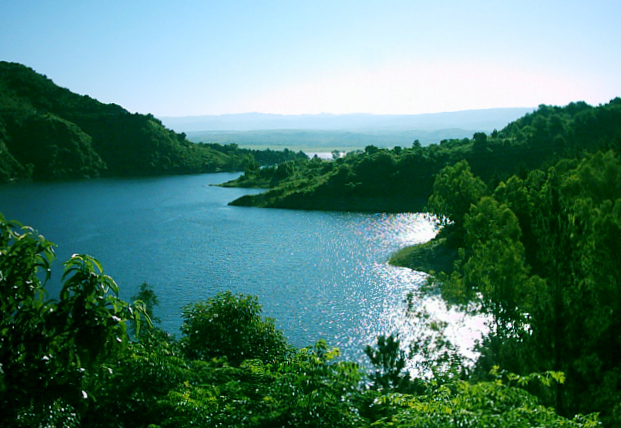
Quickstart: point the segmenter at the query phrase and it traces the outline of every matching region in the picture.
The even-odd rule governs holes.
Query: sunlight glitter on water
[[[407,245],[412,245],[425,242],[431,239],[437,234],[438,230],[433,216],[423,213],[406,213],[402,214],[377,214],[369,217],[368,222],[363,232],[368,239],[377,243],[381,246],[389,248],[393,251]]]
[[[487,329],[486,324],[487,318],[481,315],[468,315],[454,308],[449,309],[443,300],[437,295],[426,295],[419,292],[422,285],[426,283],[428,275],[422,272],[413,271],[409,269],[392,266],[386,263],[375,263],[372,268],[382,285],[390,289],[383,292],[384,301],[375,323],[368,325],[365,332],[370,343],[374,343],[377,336],[381,334],[398,333],[403,347],[406,350],[411,342],[421,339],[422,332],[420,328],[421,319],[416,317],[412,312],[424,313],[428,316],[427,323],[436,322],[447,323],[443,333],[466,360],[474,360],[478,354],[473,349]],[[433,216],[420,214],[376,215],[373,227],[375,235],[372,239],[392,252],[405,246],[426,242],[437,234],[438,228]],[[415,296],[412,311],[408,313],[407,297],[411,292]]]
[[[0,197],[5,215],[33,226],[58,245],[57,258],[63,262],[74,252],[93,254],[121,287],[121,298],[129,299],[144,281],[152,286],[160,298],[158,313],[164,329],[178,336],[183,305],[209,298],[222,291],[256,295],[264,309],[263,315],[274,318],[277,326],[295,346],[307,346],[322,338],[341,349],[344,359],[365,362],[364,347],[375,343],[376,336],[400,331],[403,339],[413,335],[412,321],[407,315],[406,298],[409,292],[418,290],[425,280],[424,274],[390,266],[386,263],[391,254],[405,246],[428,241],[438,232],[433,218],[425,214],[371,214],[258,209],[227,206],[228,202],[244,194],[258,191],[207,186],[234,178],[231,174],[202,175],[120,180],[91,180],[86,182],[52,183],[0,187]],[[461,339],[470,337],[457,331],[454,335]],[[67,216],[67,206],[73,207]]]
[[[419,341],[429,332],[423,325],[446,323],[446,328],[442,331],[444,335],[464,358],[466,365],[470,365],[479,354],[474,350],[476,344],[487,330],[486,324],[487,318],[481,315],[470,315],[453,308],[449,309],[443,300],[437,295],[427,295],[419,293],[420,288],[427,280],[427,274],[384,264],[376,264],[375,269],[382,278],[384,284],[392,284],[392,291],[385,293],[386,297],[376,327],[367,329],[369,343],[374,343],[377,335],[397,333],[401,341],[402,349],[407,350],[412,343]],[[411,292],[414,296],[412,307],[408,308],[407,298]],[[423,319],[422,314],[428,317]]]

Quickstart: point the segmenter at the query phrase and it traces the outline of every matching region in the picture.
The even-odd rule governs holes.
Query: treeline
[[[353,152],[333,162],[312,161],[292,163],[288,166],[268,171],[252,171],[233,185],[251,185],[254,179],[271,184],[274,189],[262,194],[244,196],[233,204],[268,207],[307,209],[400,212],[407,211],[421,211],[432,191],[435,175],[444,167],[466,159],[473,172],[487,183],[497,183],[515,174],[524,175],[530,170],[551,165],[558,160],[567,157],[575,158],[586,152],[616,148],[621,144],[621,98],[616,98],[607,104],[595,107],[580,102],[561,107],[541,106],[535,111],[491,134],[475,133],[473,138],[443,140],[439,143],[423,147],[416,140],[412,147],[385,149],[369,146],[363,152]]]
[[[71,427],[174,427],[185,426],[260,427],[453,427],[457,426],[514,427],[597,427],[597,415],[564,418],[540,403],[528,388],[548,389],[564,379],[561,373],[553,371],[520,375],[507,373],[494,366],[490,371],[491,380],[468,381],[455,353],[448,346],[434,359],[425,351],[446,341],[442,337],[417,343],[411,350],[421,352],[419,364],[426,369],[414,378],[405,369],[408,356],[394,337],[381,337],[365,350],[374,368],[365,370],[358,363],[340,360],[338,351],[322,341],[298,350],[290,345],[271,319],[261,318],[261,307],[255,297],[222,293],[184,307],[181,339],[177,339],[153,325],[158,299],[153,289],[143,283],[133,305],[118,299],[119,287],[94,258],[77,254],[64,264],[60,295],[50,300],[44,290],[54,262],[53,244],[31,229],[0,217],[0,383],[0,425],[10,427],[54,426]]]
[[[458,255],[454,269],[436,276],[436,282],[446,300],[465,309],[488,314],[492,320],[490,331],[479,347],[480,354],[474,375],[485,380],[489,368],[498,365],[514,373],[524,374],[549,370],[564,372],[567,382],[550,390],[537,392],[543,403],[554,406],[559,413],[567,415],[579,412],[601,412],[602,419],[614,427],[621,423],[621,267],[621,243],[621,154],[611,150],[586,155],[580,159],[563,159],[547,169],[530,171],[525,177],[515,175],[491,187],[473,173],[465,160],[445,168],[437,176],[429,203],[429,210],[438,215],[445,227],[437,239],[456,249]]]
[[[249,148],[240,148],[237,143],[231,143],[223,145],[219,143],[201,142],[197,146],[209,148],[228,155],[239,162],[234,163],[236,170],[246,170],[251,171],[260,169],[263,167],[270,167],[275,166],[281,163],[292,161],[303,161],[309,159],[308,155],[301,151],[295,152],[286,148],[279,150],[265,149],[261,150]]]
[[[478,171],[465,159],[445,167],[436,174],[427,209],[438,216],[441,232],[431,243],[406,249],[399,254],[398,264],[428,270],[437,269],[433,281],[446,301],[467,310],[487,314],[492,320],[489,333],[479,346],[480,355],[472,375],[478,379],[486,379],[490,368],[497,365],[513,373],[522,374],[550,370],[564,372],[567,382],[545,391],[529,390],[564,415],[586,412],[599,412],[607,426],[618,426],[621,422],[621,266],[618,238],[621,234],[621,120],[621,100],[617,99],[596,109],[580,103],[561,108],[542,107],[491,137],[509,146],[520,140],[530,148],[545,147],[556,152],[556,161],[543,162],[540,168],[519,168],[517,174],[491,175],[479,165]],[[452,263],[439,264],[429,257],[438,254],[447,254]],[[482,148],[488,143],[480,136]]]
[[[87,96],[78,95],[56,85],[51,80],[29,68],[16,63],[0,62],[0,182],[28,179],[41,180],[109,176],[132,176],[178,174],[241,170],[255,161],[263,165],[298,158],[301,154],[277,152],[263,153],[252,150],[243,150],[235,145],[222,146],[218,144],[197,145],[189,141],[184,133],[178,134],[164,127],[161,122],[150,114],[132,114],[116,104],[104,104]]]

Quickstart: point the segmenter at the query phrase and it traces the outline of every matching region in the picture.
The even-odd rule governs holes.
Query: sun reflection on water
[[[357,334],[365,337],[368,344],[374,343],[378,335],[398,334],[403,348],[407,349],[412,342],[420,339],[420,326],[415,324],[422,322],[408,312],[407,298],[410,293],[414,293],[414,311],[424,311],[430,318],[427,322],[436,321],[447,323],[444,334],[467,361],[473,361],[477,355],[474,349],[476,343],[486,330],[486,318],[478,315],[469,315],[454,308],[449,309],[439,295],[421,294],[419,289],[428,280],[428,274],[390,265],[386,261],[374,263],[366,267],[381,291],[377,293],[373,316],[365,317]],[[412,245],[425,242],[431,239],[437,234],[438,230],[434,217],[427,214],[378,214],[371,217],[361,232],[371,245],[379,246],[387,257],[394,251],[408,245]],[[344,342],[345,348],[354,345],[353,339]]]
[[[225,291],[256,295],[263,307],[262,316],[271,317],[294,346],[307,346],[322,338],[341,349],[344,359],[365,363],[364,347],[375,343],[377,336],[399,332],[403,341],[412,340],[417,330],[411,317],[407,316],[406,295],[419,289],[426,280],[425,274],[387,265],[390,255],[405,246],[428,241],[436,235],[437,227],[433,217],[426,214],[372,214],[260,209],[227,206],[228,202],[243,194],[259,191],[207,186],[234,178],[230,173],[129,180],[101,180],[9,187],[0,192],[5,207],[14,207],[4,214],[36,227],[58,245],[58,260],[66,260],[74,251],[95,255],[122,288],[122,298],[129,299],[144,281],[152,286],[160,298],[157,316],[162,319],[161,327],[178,337],[183,306]],[[418,302],[439,318],[449,321],[448,333],[467,353],[483,323],[445,309],[437,298],[427,295]],[[72,216],[66,216],[66,206],[72,206]]]

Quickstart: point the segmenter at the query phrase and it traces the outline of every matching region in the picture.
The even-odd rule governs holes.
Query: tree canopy
[[[359,363],[340,360],[339,351],[321,340],[308,347],[293,349],[271,320],[260,317],[261,308],[256,297],[223,293],[186,307],[180,341],[149,323],[158,299],[151,287],[143,285],[134,306],[118,299],[119,286],[105,274],[100,263],[90,256],[76,255],[64,264],[63,286],[58,298],[48,299],[44,289],[52,268],[54,245],[32,229],[0,217],[0,305],[0,422],[3,426],[130,427],[222,426],[231,427],[423,427],[486,426],[597,427],[597,415],[564,418],[524,389],[537,381],[546,390],[555,382],[564,382],[562,374],[553,371],[524,376],[504,374],[494,367],[491,380],[477,382],[451,377],[413,379],[403,368],[405,355],[396,338],[379,338],[377,348],[368,347],[366,351],[377,371],[368,373]],[[131,320],[138,328],[132,338],[128,333],[127,325]]]
[[[257,162],[261,165],[269,165],[294,159],[307,158],[305,154],[286,151],[240,149],[236,144],[196,144],[189,141],[184,133],[177,133],[164,127],[161,121],[149,114],[131,113],[116,104],[104,104],[86,95],[79,95],[56,85],[48,78],[21,64],[0,61],[0,182],[29,179],[42,180],[110,176],[135,176],[198,173],[221,171],[243,171],[249,162]]]
[[[547,168],[562,158],[575,158],[587,153],[617,148],[621,145],[621,98],[615,98],[607,104],[594,107],[582,102],[569,104],[565,107],[541,106],[535,111],[488,135],[477,131],[472,138],[443,140],[423,147],[416,140],[411,147],[380,148],[369,146],[363,151],[353,151],[338,159],[331,161],[310,160],[297,162],[294,167],[286,171],[271,170],[251,171],[231,185],[252,186],[258,182],[273,189],[262,194],[245,196],[232,203],[237,205],[281,208],[387,212],[422,211],[432,194],[437,195],[433,188],[436,175],[446,166],[456,166],[465,159],[472,174],[491,188],[515,175],[524,178],[530,170]]]
[[[621,156],[615,151],[602,151],[576,159],[564,159],[544,171],[534,170],[524,179],[515,176],[497,185],[491,196],[481,196],[466,213],[456,208],[448,209],[464,218],[459,224],[464,237],[456,270],[439,276],[438,281],[446,300],[466,307],[476,301],[478,309],[493,316],[493,327],[481,347],[482,354],[477,363],[481,373],[486,373],[494,364],[521,374],[551,370],[565,372],[567,382],[552,395],[542,395],[542,399],[563,413],[601,411],[605,420],[618,422],[621,399],[620,365],[621,343],[617,334],[621,329],[620,270],[618,237],[621,230]],[[456,194],[447,200],[449,206],[463,207],[462,196]],[[440,173],[436,182],[439,194],[451,194],[439,188],[450,186]]]

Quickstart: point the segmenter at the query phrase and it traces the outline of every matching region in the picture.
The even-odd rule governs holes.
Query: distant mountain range
[[[509,123],[536,109],[534,108],[499,108],[425,114],[407,115],[342,114],[288,115],[253,113],[218,115],[175,117],[159,117],[164,125],[179,132],[222,131],[292,130],[337,130],[360,131],[382,130],[387,131],[397,131],[455,129],[489,132],[495,129],[501,129]]]
[[[456,139],[469,138],[476,132],[489,132],[502,129],[509,123],[533,111],[533,108],[498,108],[414,115],[332,114],[302,115],[286,115],[253,113],[212,116],[166,117],[159,118],[166,126],[178,132],[185,132],[191,141],[224,144],[236,143],[243,147],[302,150],[308,152],[328,152],[334,149],[349,151],[363,148],[370,145],[379,147],[410,146],[415,139],[423,145],[439,142],[446,139]]]

